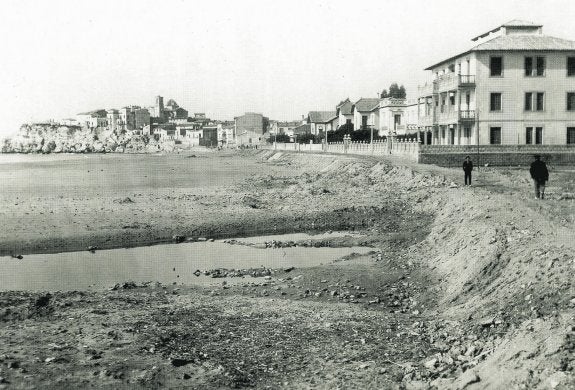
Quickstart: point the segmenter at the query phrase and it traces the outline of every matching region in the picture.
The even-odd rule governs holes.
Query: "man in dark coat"
[[[534,186],[536,199],[544,199],[545,186],[547,181],[548,181],[549,175],[547,167],[544,161],[541,160],[539,155],[534,155],[535,161],[532,162],[530,168],[530,174],[534,182]]]
[[[465,185],[471,185],[471,173],[473,169],[473,164],[470,158],[470,156],[466,156],[464,163],[463,161],[463,165],[464,177]]]

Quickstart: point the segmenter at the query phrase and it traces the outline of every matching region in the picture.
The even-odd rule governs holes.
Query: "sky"
[[[191,113],[204,112],[213,119],[229,120],[246,112],[260,112],[272,119],[295,120],[313,110],[334,110],[337,103],[346,98],[374,97],[393,82],[405,85],[409,97],[416,98],[417,86],[431,77],[423,68],[472,47],[471,38],[513,19],[527,20],[543,24],[545,34],[575,40],[575,2],[571,0],[544,1],[540,0],[423,1],[409,0],[318,1],[311,0],[267,1],[261,0],[211,1],[145,0],[49,1],[2,0],[0,21],[0,137],[14,133],[23,122],[74,117],[78,113],[98,109],[120,108],[127,105],[152,106],[156,95],[172,98]]]

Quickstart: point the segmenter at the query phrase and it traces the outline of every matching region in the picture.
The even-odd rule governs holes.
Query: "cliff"
[[[77,126],[63,126],[51,124],[27,124],[22,126],[16,136],[4,140],[1,145],[1,153],[109,153],[114,152],[125,153],[141,153],[163,151],[173,151],[175,146],[173,141],[158,141],[151,137],[143,135],[134,135],[129,132],[119,134],[105,128],[90,129]]]

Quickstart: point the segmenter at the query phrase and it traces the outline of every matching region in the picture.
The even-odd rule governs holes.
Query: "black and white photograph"
[[[214,389],[575,390],[575,2],[568,0],[471,0],[467,1],[219,0],[2,0],[0,8],[0,389]]]

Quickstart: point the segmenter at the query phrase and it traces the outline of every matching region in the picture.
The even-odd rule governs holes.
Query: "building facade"
[[[331,131],[337,129],[337,116],[335,111],[309,111],[306,122],[310,125],[311,134],[318,135],[325,133],[327,131]]]
[[[431,133],[431,143],[455,145],[496,144],[518,145],[533,144],[553,145],[575,143],[575,42],[544,35],[540,24],[514,20],[473,39],[476,43],[470,50],[426,68],[433,73],[433,81],[419,88],[418,109],[418,126],[420,130]]]
[[[379,111],[378,117],[379,121],[378,133],[380,136],[403,135],[417,132],[418,118],[418,107],[417,100],[410,100],[402,98],[381,98],[378,109]]]
[[[377,129],[379,126],[379,108],[380,98],[362,98],[355,102],[352,108],[354,128],[355,130],[366,129]]]
[[[236,145],[256,145],[264,141],[262,135],[268,131],[269,123],[269,119],[258,113],[244,113],[246,114],[234,118],[235,125]]]

